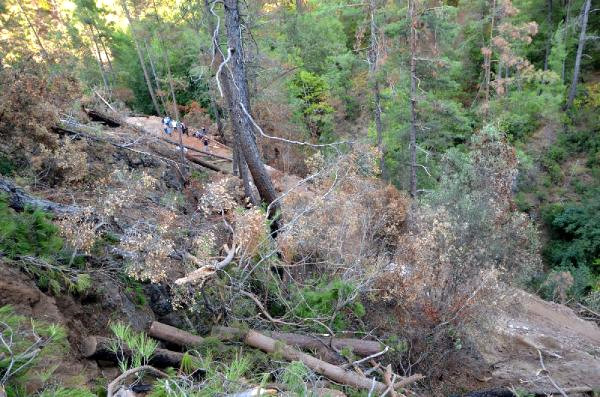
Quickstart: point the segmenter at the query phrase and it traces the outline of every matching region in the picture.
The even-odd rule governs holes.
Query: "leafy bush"
[[[545,207],[543,211],[543,219],[550,228],[552,238],[544,252],[546,258],[553,267],[560,266],[571,266],[575,267],[586,266],[591,266],[600,255],[600,203],[597,198],[600,193],[600,189],[592,189],[581,203],[569,203],[565,205],[553,205]]]
[[[298,292],[296,299],[299,303],[295,308],[295,314],[302,318],[308,319],[313,318],[317,319],[324,318],[328,318],[331,330],[338,331],[347,329],[348,325],[347,314],[351,313],[358,317],[364,316],[365,312],[364,307],[358,298],[358,288],[350,283],[338,279],[330,281],[323,280],[314,286],[307,287]],[[329,331],[324,327],[320,327],[321,331],[325,332]]]

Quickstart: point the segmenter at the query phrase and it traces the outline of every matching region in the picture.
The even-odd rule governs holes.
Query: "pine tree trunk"
[[[157,32],[162,49],[163,61],[167,69],[167,75],[171,97],[173,104],[173,114],[177,122],[181,120],[176,98],[173,81],[168,54],[160,26]],[[178,132],[179,140],[178,138],[180,149],[180,159],[182,166],[181,172],[182,180],[182,184],[185,185],[186,179],[186,166],[185,168],[186,161],[183,140],[183,132],[181,127]],[[158,12],[158,8],[155,0],[153,2],[155,13],[155,17],[159,26],[163,23],[159,16]]]
[[[374,116],[377,138],[377,146],[380,158],[380,169],[383,180],[388,180],[387,172],[385,165],[385,149],[383,145],[383,127],[381,119],[381,102],[379,84],[377,77],[378,50],[377,35],[377,27],[375,22],[376,0],[370,0],[370,20],[371,18],[370,28],[371,32],[370,37],[370,47],[368,55],[369,61],[369,71],[371,82],[373,88],[374,108]]]
[[[165,112],[167,111],[167,107],[164,100],[163,95],[158,94],[158,93],[161,89],[159,80],[157,74],[155,64],[149,47],[146,41],[144,41],[144,44],[150,65],[152,74],[156,89],[157,95],[161,103],[162,108]]]
[[[96,30],[98,34],[100,43],[104,53],[106,57],[110,72],[114,82],[115,73],[113,68],[111,59],[103,40],[99,30],[98,30],[96,26]]]
[[[42,55],[46,61],[49,61],[49,56],[39,36],[37,31],[33,25],[28,15],[24,8],[21,0],[17,0],[17,2],[19,6],[28,25],[32,31],[42,54]]]
[[[133,22],[134,22],[131,16],[126,2],[128,0],[121,0],[122,6],[130,26],[133,40],[136,51],[143,73],[149,94],[150,94],[154,109],[159,116],[162,115],[156,97],[147,69],[139,43],[135,33],[135,28]]]
[[[570,16],[571,4],[571,0],[567,0],[567,8],[565,20],[563,36],[563,41],[566,49],[567,45],[567,41],[569,37],[570,29]],[[566,83],[566,55],[562,61],[561,80]]]
[[[217,94],[213,83],[209,86],[213,92],[211,95],[211,108],[212,108],[217,126],[217,131],[222,143],[227,145],[227,140],[225,134],[223,126],[223,121],[215,98]],[[209,0],[204,0],[204,13],[206,18],[207,24],[207,33],[211,39],[214,33],[215,27],[212,14],[210,12],[210,4]],[[211,65],[214,70],[215,61]],[[218,45],[218,43],[212,43],[212,38],[211,40],[211,44]],[[234,175],[236,174],[235,167],[234,168]],[[213,53],[214,57],[217,53]],[[235,155],[234,160],[235,162]]]
[[[491,75],[491,65],[493,50],[492,51],[493,42],[492,44],[495,21],[496,11],[496,0],[493,0],[491,10],[491,24],[490,29],[488,51],[484,55],[484,70],[485,74],[484,81],[484,91],[485,95],[484,112],[484,117],[487,119],[489,108],[490,93]]]
[[[548,70],[548,61],[551,49],[552,37],[553,37],[552,32],[553,32],[552,27],[553,2],[554,0],[547,0],[547,13],[548,33],[548,37],[546,43],[544,61],[544,66],[543,70],[546,71]]]
[[[236,133],[236,140],[247,164],[261,198],[266,203],[271,204],[278,198],[270,178],[262,161],[253,134],[253,126],[249,116],[250,112],[247,82],[243,54],[240,19],[238,0],[224,0],[226,29],[227,33],[228,45],[232,54],[228,65],[231,71],[232,77],[231,93],[233,105],[230,113]],[[268,216],[273,217],[274,212]],[[272,209],[277,211],[277,206]]]
[[[417,195],[416,154],[416,131],[417,117],[416,113],[417,91],[416,61],[417,39],[416,35],[417,21],[415,6],[415,0],[409,0],[409,12],[411,21],[410,26],[410,76],[411,80],[410,89],[410,98],[411,120],[409,143],[410,161],[410,194],[414,199]]]
[[[586,0],[583,6],[582,15],[582,21],[580,34],[578,46],[576,55],[575,64],[572,81],[569,92],[567,102],[564,109],[569,109],[572,105],[575,97],[578,83],[581,65],[581,57],[582,57],[586,39],[586,33],[587,25],[591,2],[591,0]]]
[[[94,32],[93,28],[92,24],[88,25],[90,29],[90,34],[96,51],[97,57],[97,61],[101,74],[104,86],[107,93],[111,92],[110,91],[106,73],[102,59],[100,49],[98,43],[97,37]]]

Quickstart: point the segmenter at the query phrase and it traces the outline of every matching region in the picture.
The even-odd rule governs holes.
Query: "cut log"
[[[109,338],[98,336],[89,336],[83,340],[81,351],[84,357],[90,359],[112,361],[117,361],[117,355],[111,350],[111,341]],[[162,368],[168,367],[179,368],[184,354],[179,352],[176,352],[165,349],[157,348],[147,364]],[[132,357],[132,353],[130,349],[125,348],[121,353],[125,359],[129,359]]]
[[[61,216],[79,213],[81,209],[75,206],[56,203],[51,201],[35,197],[26,193],[26,192],[16,186],[12,181],[0,177],[0,193],[5,193],[8,197],[8,206],[18,212],[24,211],[26,207],[36,208]]]
[[[338,366],[326,362],[304,353],[293,348],[284,343],[252,330],[248,330],[243,337],[243,342],[249,346],[257,348],[267,353],[275,353],[279,354],[288,361],[300,361],[314,371],[336,382],[356,388],[367,390],[375,390],[379,392],[384,392],[388,386],[378,381],[362,376],[355,372],[347,371]]]
[[[317,350],[325,346],[329,346],[330,338],[318,336],[302,335],[293,333],[271,332],[267,334],[273,338],[284,342],[290,345],[305,349]],[[368,356],[379,353],[384,348],[379,342],[350,338],[333,338],[331,344],[335,349],[340,350],[346,348],[351,349],[354,354],[361,356]],[[236,328],[216,326],[212,328],[213,334],[223,340],[234,340],[239,339],[244,332]]]
[[[148,331],[148,335],[154,338],[168,342],[176,345],[190,347],[194,347],[199,345],[203,342],[204,338],[179,329],[166,324],[154,321],[151,325]]]

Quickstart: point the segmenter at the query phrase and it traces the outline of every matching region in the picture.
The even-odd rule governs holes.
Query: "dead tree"
[[[242,154],[248,167],[260,196],[261,200],[269,204],[274,203],[277,198],[276,191],[261,159],[254,135],[250,112],[247,78],[244,64],[240,17],[238,0],[224,0],[226,32],[227,32],[228,52],[229,61],[226,66],[231,76],[231,90],[230,112],[235,134],[235,143],[238,147],[240,163]],[[273,212],[270,216],[274,214],[277,209],[272,207]]]
[[[577,84],[578,83],[581,65],[581,58],[583,54],[583,50],[585,45],[587,25],[589,13],[590,12],[591,0],[586,0],[584,4],[582,9],[581,22],[581,28],[577,51],[575,61],[575,65],[571,84],[565,109],[569,109],[572,105],[576,94]]]

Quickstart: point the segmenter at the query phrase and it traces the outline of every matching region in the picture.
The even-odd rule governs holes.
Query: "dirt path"
[[[232,173],[232,162],[233,152],[231,148],[218,142],[213,135],[207,135],[209,144],[206,148],[202,141],[192,136],[183,135],[182,140],[184,145],[189,148],[186,152],[186,157],[192,159],[199,159],[227,173]],[[144,117],[126,117],[127,123],[143,128],[160,138],[174,144],[179,145],[179,131],[174,131],[171,136],[167,135],[164,131],[161,118],[157,116],[148,116]],[[307,187],[301,184],[301,179],[297,176],[284,173],[270,166],[265,164],[267,171],[272,179],[275,189],[279,192],[285,192],[293,188],[307,192]],[[190,134],[199,129],[197,126],[189,126]]]
[[[191,158],[197,158],[214,166],[228,173],[232,173],[232,158],[233,156],[232,149],[216,140],[214,136],[206,135],[206,139],[209,143],[206,147],[203,142],[204,141],[192,136],[182,135],[183,144],[188,148],[186,151],[186,157]],[[166,141],[179,145],[179,140],[180,130],[175,130],[170,136],[165,133],[161,118],[156,116],[149,116],[145,117],[129,117],[125,120],[131,124],[141,127]],[[194,126],[189,126],[190,135],[201,128]]]

